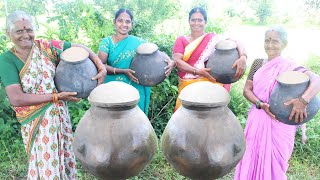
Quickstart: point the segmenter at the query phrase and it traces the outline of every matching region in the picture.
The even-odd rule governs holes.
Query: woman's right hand
[[[211,69],[209,68],[200,68],[195,70],[195,74],[206,78],[208,79],[212,82],[216,82],[216,80],[213,76],[212,77],[210,73]]]
[[[270,108],[270,105],[267,103],[262,102],[260,105],[261,109],[263,109],[272,119],[276,120],[276,116],[273,114],[271,112],[269,108]]]
[[[125,75],[127,75],[130,79],[132,81],[138,84],[139,84],[139,83],[138,79],[134,76],[135,71],[131,69],[125,69],[123,70]]]
[[[77,102],[81,100],[80,98],[74,97],[78,94],[75,92],[61,92],[57,94],[58,96],[58,100],[69,101],[73,102]]]

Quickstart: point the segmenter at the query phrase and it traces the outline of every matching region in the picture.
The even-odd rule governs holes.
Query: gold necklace
[[[19,56],[15,46],[13,48],[13,53],[23,62],[27,62],[24,60]],[[32,45],[32,48],[30,52],[29,53],[29,54],[27,58],[28,60],[30,53],[32,51],[33,47]]]

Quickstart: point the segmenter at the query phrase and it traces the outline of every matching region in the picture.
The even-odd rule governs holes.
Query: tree
[[[269,18],[272,14],[272,5],[273,1],[271,0],[250,0],[253,11],[254,10],[256,15],[259,19],[259,23],[264,24],[266,23],[268,16]]]
[[[305,0],[305,3],[309,8],[319,10],[320,8],[320,0]]]

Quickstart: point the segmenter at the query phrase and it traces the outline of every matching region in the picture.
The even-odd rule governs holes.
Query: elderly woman
[[[214,50],[216,43],[223,39],[223,37],[214,33],[205,33],[205,27],[207,23],[207,16],[206,12],[203,8],[199,7],[194,7],[189,13],[189,23],[191,31],[190,35],[179,36],[175,41],[173,49],[173,58],[177,65],[179,80],[179,94],[183,88],[192,83],[200,81],[210,81],[219,84],[223,86],[230,92],[230,85],[217,83],[215,79],[210,74],[210,69],[205,67],[206,62],[209,56]],[[232,68],[237,68],[235,78],[240,78],[243,73],[246,66],[246,54],[244,49],[241,44],[237,43],[237,48],[240,58],[234,63]],[[175,109],[176,110],[181,106],[181,102],[177,98]]]
[[[133,27],[133,16],[130,10],[122,8],[116,12],[113,22],[116,31],[114,35],[103,38],[100,44],[98,56],[102,61],[104,63],[108,73],[105,82],[116,81],[121,81],[131,85],[135,87],[139,91],[140,99],[138,103],[139,107],[147,116],[150,99],[151,91],[151,87],[145,86],[139,84],[138,80],[134,75],[135,72],[129,68],[132,61],[135,55],[138,46],[145,42],[145,40],[135,36],[129,34]],[[165,73],[168,77],[175,65],[174,61],[170,59],[166,54],[167,59],[166,60],[168,64],[167,69]]]
[[[22,11],[16,11],[8,16],[6,20],[6,34],[15,46],[0,56],[0,77],[6,91],[9,100],[16,113],[16,117],[21,124],[21,130],[26,152],[29,159],[28,179],[77,179],[74,154],[71,147],[73,137],[71,124],[66,101],[78,101],[79,99],[75,97],[76,92],[57,92],[54,82],[55,69],[59,61],[59,56],[62,51],[73,46],[79,46],[85,48],[89,53],[90,58],[99,70],[98,74],[91,79],[96,80],[97,78],[99,84],[103,82],[106,74],[106,70],[98,57],[88,48],[82,45],[75,44],[58,40],[35,40],[34,27],[31,16]]]
[[[296,64],[280,55],[287,44],[287,34],[281,26],[275,26],[270,28],[265,32],[264,45],[265,51],[268,57],[267,59],[256,59],[253,63],[244,88],[244,97],[253,104],[249,112],[245,130],[246,144],[246,150],[242,160],[238,164],[234,179],[247,180],[255,180],[259,179],[264,180],[282,180],[287,179],[286,172],[288,168],[288,164],[294,145],[296,126],[287,125],[276,120],[274,115],[269,111],[269,103],[270,95],[276,83],[276,78],[280,73],[291,70],[303,72],[310,77],[310,85],[300,98],[292,99],[284,104],[294,106],[288,120],[302,121],[306,116],[306,108],[309,102],[320,90],[320,79],[317,75],[305,68]]]

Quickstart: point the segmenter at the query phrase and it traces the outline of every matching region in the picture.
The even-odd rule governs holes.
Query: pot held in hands
[[[269,103],[270,105],[270,110],[276,117],[280,122],[291,125],[297,125],[305,123],[312,119],[317,113],[320,107],[320,99],[316,96],[312,98],[307,106],[307,118],[301,122],[295,123],[294,119],[289,122],[289,116],[292,110],[292,105],[288,106],[284,105],[284,103],[289,101],[293,99],[301,97],[301,96],[308,87],[310,79],[306,74],[296,71],[288,71],[280,74],[277,78],[277,82],[278,82],[276,86],[273,90],[271,94]]]
[[[237,59],[239,59],[239,55],[237,50],[237,46],[235,42],[231,40],[222,40],[217,43],[215,47],[215,51],[210,55],[206,65],[206,67],[211,69],[211,75],[219,82],[224,84],[228,84],[236,82],[239,79],[235,79],[234,77],[236,73],[236,67],[232,69],[232,66]]]
[[[55,80],[55,84],[59,92],[78,92],[76,97],[81,98],[87,98],[92,90],[97,86],[98,82],[97,80],[91,80],[98,72],[95,65],[89,58],[89,53],[84,49],[80,47],[72,47],[61,53],[60,58],[61,59],[56,69]]]
[[[130,69],[134,70],[135,72],[134,76],[138,78],[139,82],[139,84],[146,86],[154,86],[160,83],[166,78],[165,73],[165,66],[166,68],[167,64],[165,61],[165,54],[158,50],[158,46],[156,44],[150,43],[145,43],[140,45],[137,49],[137,51],[135,56],[130,66]]]

